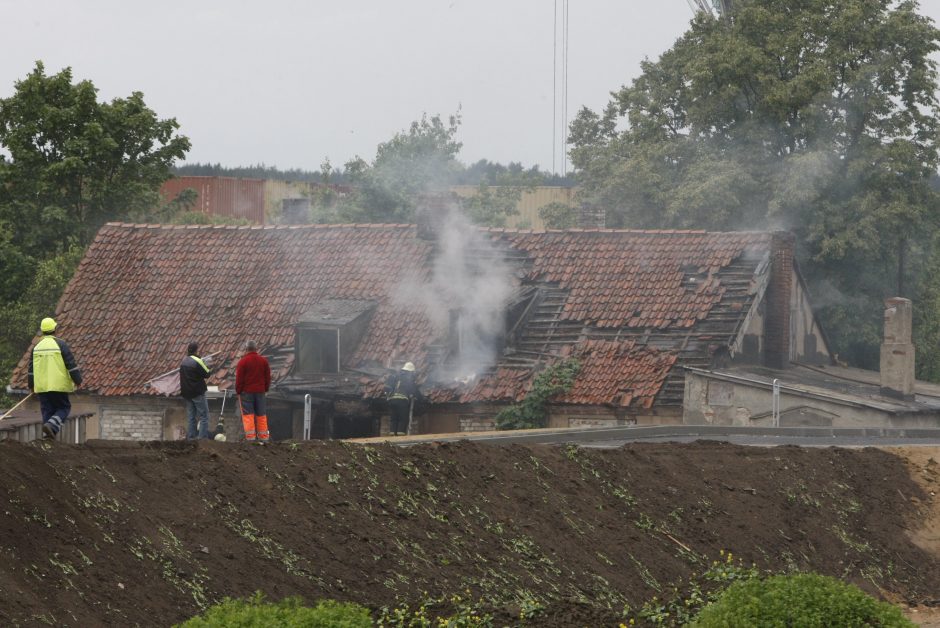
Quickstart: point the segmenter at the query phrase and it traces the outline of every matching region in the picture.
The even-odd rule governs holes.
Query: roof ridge
[[[478,230],[490,233],[524,234],[573,233],[604,233],[650,235],[772,235],[780,230],[762,230],[720,231],[715,231],[692,229],[636,229],[614,228],[601,228],[597,227],[585,228],[551,229],[527,229],[499,227],[476,226]]]
[[[181,224],[159,223],[137,223],[116,221],[104,223],[104,227],[147,229],[185,230],[190,229],[264,230],[317,229],[343,228],[376,229],[401,228],[414,228],[415,224],[397,223],[322,223],[300,224],[241,225],[219,224]]]
[[[202,224],[138,223],[118,221],[106,222],[104,227],[113,227],[139,229],[158,229],[175,230],[198,229],[247,230],[293,230],[316,229],[368,229],[413,228],[417,225],[410,223],[327,223],[250,225]],[[770,230],[714,231],[691,229],[639,229],[605,228],[532,229],[480,226],[474,226],[479,232],[498,234],[530,234],[534,235],[549,234],[617,234],[681,236],[690,235],[718,235],[723,236],[746,235],[773,235],[780,230]]]

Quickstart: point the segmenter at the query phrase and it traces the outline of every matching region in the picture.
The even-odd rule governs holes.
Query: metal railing
[[[37,417],[26,417],[22,418],[7,418],[0,425],[0,440],[14,440],[22,442],[28,442],[42,439],[42,420]],[[87,433],[86,429],[87,419],[93,416],[93,414],[82,414],[69,418],[62,428],[56,439],[59,442],[71,444],[80,444],[85,442]]]

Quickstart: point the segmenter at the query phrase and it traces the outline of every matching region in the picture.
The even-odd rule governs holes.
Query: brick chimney
[[[912,303],[909,299],[896,297],[885,300],[884,323],[884,337],[880,349],[880,381],[882,394],[905,399],[914,399],[915,348],[911,340],[912,330]]]
[[[789,367],[790,347],[790,303],[793,278],[793,261],[795,237],[790,232],[773,232],[770,252],[771,274],[765,297],[764,342],[764,364],[770,368],[783,369]]]

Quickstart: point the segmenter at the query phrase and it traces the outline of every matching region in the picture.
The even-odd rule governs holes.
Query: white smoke
[[[469,378],[494,364],[502,347],[505,321],[505,309],[513,290],[512,270],[492,242],[455,209],[451,208],[436,224],[436,244],[430,281],[399,286],[395,291],[397,303],[411,308],[419,304],[441,336],[450,337],[456,351],[438,374],[440,379]]]

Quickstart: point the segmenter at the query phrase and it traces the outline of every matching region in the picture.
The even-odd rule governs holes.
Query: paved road
[[[592,448],[618,448],[630,442],[671,442],[688,443],[700,440],[718,440],[735,444],[768,447],[772,446],[793,445],[804,447],[870,447],[893,446],[940,446],[940,437],[932,439],[916,438],[872,437],[853,437],[845,436],[823,437],[763,436],[729,435],[721,438],[713,437],[703,438],[699,436],[680,436],[640,439],[628,441],[622,440],[594,441],[585,443],[580,446]]]
[[[406,437],[364,439],[358,442],[390,442],[404,446],[427,442],[448,442],[464,440],[495,444],[576,444],[580,446],[596,448],[616,448],[632,442],[693,442],[699,440],[719,440],[743,445],[766,446],[793,445],[816,447],[838,446],[842,447],[940,445],[940,428],[845,428],[799,427],[773,428],[759,427],[699,426],[670,425],[666,426],[644,426],[601,428],[525,430],[519,431],[425,435]]]

